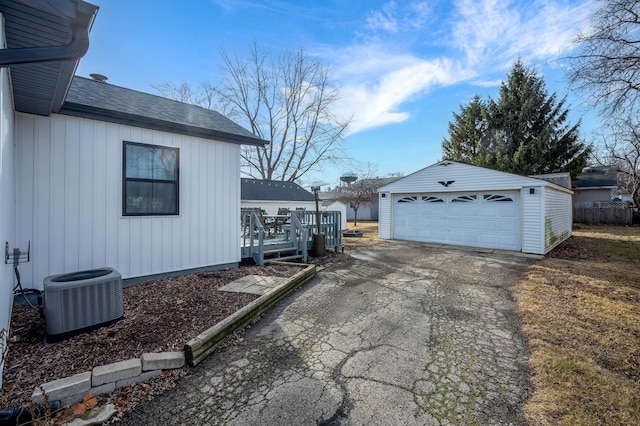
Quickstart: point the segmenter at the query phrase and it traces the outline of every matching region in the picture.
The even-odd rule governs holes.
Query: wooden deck
[[[309,251],[313,248],[313,235],[318,232],[318,224],[321,233],[325,233],[325,247],[337,250],[341,245],[341,213],[336,211],[319,213],[319,221],[315,211],[292,211],[285,215],[268,215],[256,213],[253,209],[241,210],[241,236],[242,258],[253,258],[257,264],[262,265],[274,260],[300,260],[306,263]]]

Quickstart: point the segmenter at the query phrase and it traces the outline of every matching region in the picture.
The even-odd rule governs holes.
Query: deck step
[[[269,250],[266,250],[263,252],[264,256],[277,255],[288,252],[295,252],[297,251],[297,247],[284,247],[286,248],[281,248]]]
[[[275,261],[279,261],[296,260],[301,259],[304,257],[301,255],[290,255],[292,256],[277,257],[269,258],[265,258],[264,261],[265,264]]]

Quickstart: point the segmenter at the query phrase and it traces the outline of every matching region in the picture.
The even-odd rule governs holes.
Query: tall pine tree
[[[480,142],[488,131],[487,104],[477,94],[472,99],[467,106],[461,106],[461,110],[460,114],[454,113],[454,121],[449,123],[449,131],[450,139],[444,141],[442,146],[445,158],[450,159],[454,157],[459,161],[471,164],[477,164],[481,157],[485,157],[486,155]],[[479,143],[469,143],[469,141],[476,141]]]
[[[533,71],[527,69],[519,59],[512,68],[506,82],[502,83],[498,100],[489,99],[486,103],[477,96],[466,106],[461,107],[460,114],[454,114],[454,121],[449,124],[449,138],[443,141],[444,158],[522,175],[527,175],[560,172],[570,172],[574,176],[586,166],[592,147],[579,140],[579,122],[572,126],[567,123],[568,110],[565,106],[566,98],[558,101],[557,94],[548,95],[544,80]]]

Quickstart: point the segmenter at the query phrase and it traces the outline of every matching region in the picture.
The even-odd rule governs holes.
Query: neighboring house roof
[[[264,180],[241,178],[241,200],[264,201],[315,201],[314,195],[297,184],[293,182],[282,181]]]
[[[103,82],[76,76],[73,80],[64,104],[59,112],[63,114],[170,132],[240,144],[263,145],[268,143],[216,111],[154,95],[129,89]]]
[[[10,67],[14,105],[16,111],[47,116],[61,107],[80,58],[88,49],[88,34],[97,13],[98,7],[80,0],[58,0],[54,2],[43,0],[1,0],[0,5],[0,12],[4,18],[5,27],[6,49],[0,49],[0,66]]]
[[[583,169],[582,173],[578,174],[573,183],[576,190],[595,189],[617,189],[617,172],[615,167],[611,166],[591,166]]]

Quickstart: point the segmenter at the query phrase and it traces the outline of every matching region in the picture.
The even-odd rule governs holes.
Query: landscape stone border
[[[280,300],[316,275],[316,265],[311,265],[283,262],[271,262],[271,264],[281,264],[289,266],[303,266],[303,270],[295,274],[284,283],[276,287],[271,291],[265,294],[197,336],[186,343],[184,349],[186,361],[189,366],[194,367],[208,357],[224,340],[227,336],[249,324],[252,320],[262,314]]]
[[[44,404],[46,399],[49,404],[58,402],[61,406],[69,406],[81,401],[87,394],[98,395],[112,392],[116,389],[128,386],[135,383],[145,382],[160,375],[163,370],[182,368],[185,363],[184,352],[163,352],[161,353],[144,353],[141,358],[135,358],[106,365],[94,367],[92,371],[81,373],[46,383],[36,388],[32,395],[32,400],[38,404]]]
[[[62,406],[69,406],[82,401],[86,395],[100,395],[110,393],[116,389],[147,381],[160,375],[163,370],[180,369],[187,363],[192,367],[198,364],[216,349],[228,335],[246,326],[255,318],[263,313],[280,300],[316,275],[316,266],[312,265],[284,262],[271,262],[275,264],[301,267],[305,268],[291,277],[268,293],[260,297],[207,330],[185,344],[183,352],[145,353],[140,357],[101,366],[94,367],[92,371],[81,373],[49,382],[37,387],[32,394],[32,401],[37,404],[58,403]]]

